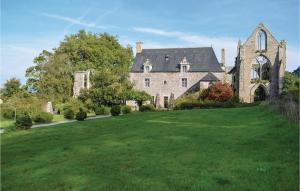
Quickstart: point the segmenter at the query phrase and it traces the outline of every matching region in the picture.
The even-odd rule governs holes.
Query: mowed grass
[[[15,132],[2,135],[1,150],[2,154],[1,167],[2,190],[84,190],[88,191],[97,190],[149,190],[158,191],[179,190],[200,190],[205,191],[224,190],[255,191],[259,190],[286,191],[298,190],[299,180],[298,149],[298,126],[285,121],[279,116],[266,112],[262,106],[255,107],[224,109],[194,110],[144,113],[138,113],[103,119],[99,119]]]

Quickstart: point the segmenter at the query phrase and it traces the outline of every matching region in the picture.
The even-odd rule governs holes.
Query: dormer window
[[[168,61],[169,59],[169,55],[166,54],[165,56],[165,60]]]
[[[146,59],[146,62],[143,64],[144,72],[147,73],[151,72],[152,68],[152,65],[149,59]]]
[[[180,71],[185,73],[186,71],[187,73],[190,67],[190,65],[185,56],[182,61],[180,63]]]
[[[149,72],[150,70],[150,66],[145,66],[145,72]]]

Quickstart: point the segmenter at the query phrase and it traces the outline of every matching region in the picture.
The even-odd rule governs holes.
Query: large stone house
[[[252,102],[258,100],[263,100],[270,96],[270,98],[277,97],[281,93],[286,63],[286,42],[283,40],[278,42],[267,28],[261,22],[258,27],[254,30],[248,39],[243,43],[239,40],[237,47],[237,56],[235,61],[235,65],[229,73],[232,74],[232,84],[240,99],[245,102]]]
[[[212,83],[216,81],[224,81],[224,69],[217,59],[212,47],[190,48],[177,48],[155,49],[143,49],[141,41],[136,44],[136,54],[130,74],[130,79],[133,83],[135,88],[139,90],[143,90],[150,94],[153,98],[153,102],[159,107],[165,107],[168,103],[171,97],[175,99],[189,91],[197,90],[207,88]],[[225,59],[225,55],[221,57]],[[222,51],[223,55],[224,51]]]

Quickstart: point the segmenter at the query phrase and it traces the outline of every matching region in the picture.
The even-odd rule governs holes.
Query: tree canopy
[[[10,97],[11,97],[17,93],[21,90],[21,84],[20,80],[19,80],[15,78],[10,78],[12,79],[7,80],[4,85],[4,86],[1,90],[1,98],[6,99]]]
[[[121,84],[123,78],[124,79],[128,78],[129,67],[132,62],[132,51],[130,47],[124,47],[119,44],[117,37],[106,34],[108,33],[98,34],[91,33],[81,30],[77,33],[72,35],[66,36],[64,40],[60,44],[60,45],[51,52],[45,50],[38,56],[34,60],[35,65],[26,69],[27,85],[32,92],[35,92],[42,97],[48,100],[61,102],[67,100],[72,96],[73,76],[74,71],[92,69],[90,70],[100,72],[105,76],[114,78],[118,76],[118,80]],[[98,82],[96,82],[96,86],[98,86]]]

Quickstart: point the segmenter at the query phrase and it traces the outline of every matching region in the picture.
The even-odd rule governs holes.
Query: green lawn
[[[4,119],[0,119],[0,128],[2,128],[6,130],[10,128],[12,126],[14,126],[15,121],[14,120]]]
[[[161,191],[176,190],[180,191],[189,190],[213,191],[217,190],[240,191],[249,190],[289,191],[298,190],[299,181],[298,146],[298,126],[287,122],[280,117],[264,111],[262,106],[255,107],[224,109],[194,110],[145,113],[134,113],[117,117],[98,119],[10,133],[2,135],[1,148],[2,155],[1,168],[2,190],[30,190],[84,190],[88,191],[97,190],[146,190]]]

